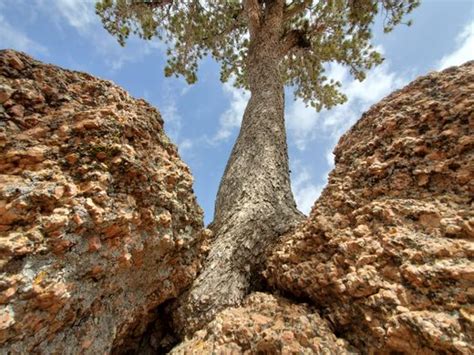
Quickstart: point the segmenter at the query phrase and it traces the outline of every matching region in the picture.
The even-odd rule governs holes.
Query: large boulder
[[[450,353],[474,354],[474,211],[473,207],[474,185],[474,61],[461,66],[422,77],[373,106],[340,140],[335,150],[335,167],[330,175],[328,184],[313,208],[310,217],[293,234],[286,236],[270,257],[265,275],[271,285],[292,295],[310,300],[334,326],[336,332],[366,353],[396,353],[419,354]]]
[[[157,306],[181,293],[194,279],[199,269],[208,233],[203,227],[202,213],[193,194],[191,172],[179,157],[176,148],[165,135],[160,114],[144,101],[135,99],[109,81],[100,80],[89,75],[43,64],[23,54],[8,50],[0,51],[0,353],[79,353],[102,354],[120,346],[131,331],[139,334],[147,324]]]

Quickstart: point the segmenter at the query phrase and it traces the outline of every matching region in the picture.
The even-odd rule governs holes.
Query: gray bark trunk
[[[251,97],[245,111],[240,131],[220,184],[215,207],[215,216],[211,228],[215,234],[207,260],[203,270],[187,293],[179,299],[172,314],[175,330],[182,335],[189,335],[203,326],[214,317],[216,313],[226,307],[238,304],[250,290],[260,271],[267,248],[275,243],[276,239],[295,225],[302,218],[302,214],[297,210],[290,184],[288,158],[284,117],[284,89],[279,72],[279,38],[278,27],[268,22],[266,27],[261,29],[256,37],[251,40],[247,69]]]

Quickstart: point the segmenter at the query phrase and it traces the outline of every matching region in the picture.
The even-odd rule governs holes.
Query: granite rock
[[[176,148],[165,135],[160,113],[142,99],[135,99],[111,82],[95,78],[87,74],[66,70],[39,62],[23,54],[9,50],[1,50],[0,56],[0,353],[71,353],[102,354],[120,346],[130,331],[138,326],[145,327],[155,308],[163,302],[180,294],[194,279],[200,267],[210,232],[203,228],[203,213],[197,204],[192,188],[193,181],[189,169],[180,158]]]
[[[256,292],[248,296],[240,307],[229,308],[219,313],[214,320],[203,329],[196,332],[192,338],[186,340],[173,349],[169,354],[287,354],[348,354],[355,353],[346,341],[337,338],[333,333],[327,321],[321,318],[316,310],[305,304],[297,304],[282,297]]]
[[[330,174],[328,184],[315,204],[309,217],[295,232],[285,236],[269,258],[265,274],[270,285],[291,295],[309,300],[334,327],[335,332],[365,353],[389,353],[426,354],[449,353],[474,354],[474,211],[473,207],[474,185],[474,61],[463,65],[422,77],[373,106],[340,140],[335,150],[335,168]]]

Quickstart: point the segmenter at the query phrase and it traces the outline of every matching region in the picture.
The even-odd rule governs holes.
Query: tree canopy
[[[378,15],[382,18],[385,32],[389,32],[398,24],[419,4],[419,0],[295,0],[291,1],[279,0],[181,0],[99,0],[96,5],[96,10],[107,30],[123,45],[132,33],[146,39],[158,38],[166,43],[168,60],[165,69],[165,76],[183,76],[189,84],[196,82],[199,60],[210,54],[221,66],[221,81],[232,79],[237,87],[248,88],[247,74],[249,49],[253,40],[258,37],[259,30],[275,16],[273,8],[281,8],[279,21],[272,22],[279,34],[278,47],[274,49],[278,54],[282,82],[295,89],[295,96],[319,110],[324,107],[329,108],[346,100],[345,96],[339,91],[340,83],[325,76],[325,63],[334,62],[347,66],[356,79],[363,80],[366,71],[383,61],[382,56],[371,43],[372,35],[371,27]]]

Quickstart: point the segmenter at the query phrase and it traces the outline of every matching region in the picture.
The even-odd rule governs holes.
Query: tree
[[[339,90],[340,83],[326,78],[324,63],[335,62],[348,66],[353,76],[362,81],[366,71],[382,62],[383,58],[371,44],[371,27],[378,13],[384,17],[384,31],[389,32],[410,12],[418,5],[419,0],[329,0],[325,1],[297,0],[227,0],[185,0],[181,1],[165,0],[136,1],[132,0],[100,0],[95,7],[105,27],[123,45],[131,33],[146,39],[157,37],[168,45],[165,76],[182,76],[191,84],[196,81],[199,61],[209,55],[221,63],[221,81],[233,80],[235,86],[250,90],[251,96],[245,111],[241,128],[220,184],[211,228],[215,234],[206,264],[188,292],[179,299],[173,315],[175,326],[183,333],[190,333],[201,327],[224,307],[237,304],[257,283],[266,248],[301,220],[302,214],[298,211],[291,191],[284,117],[284,85],[293,87],[295,96],[318,110],[342,103],[347,99]]]

